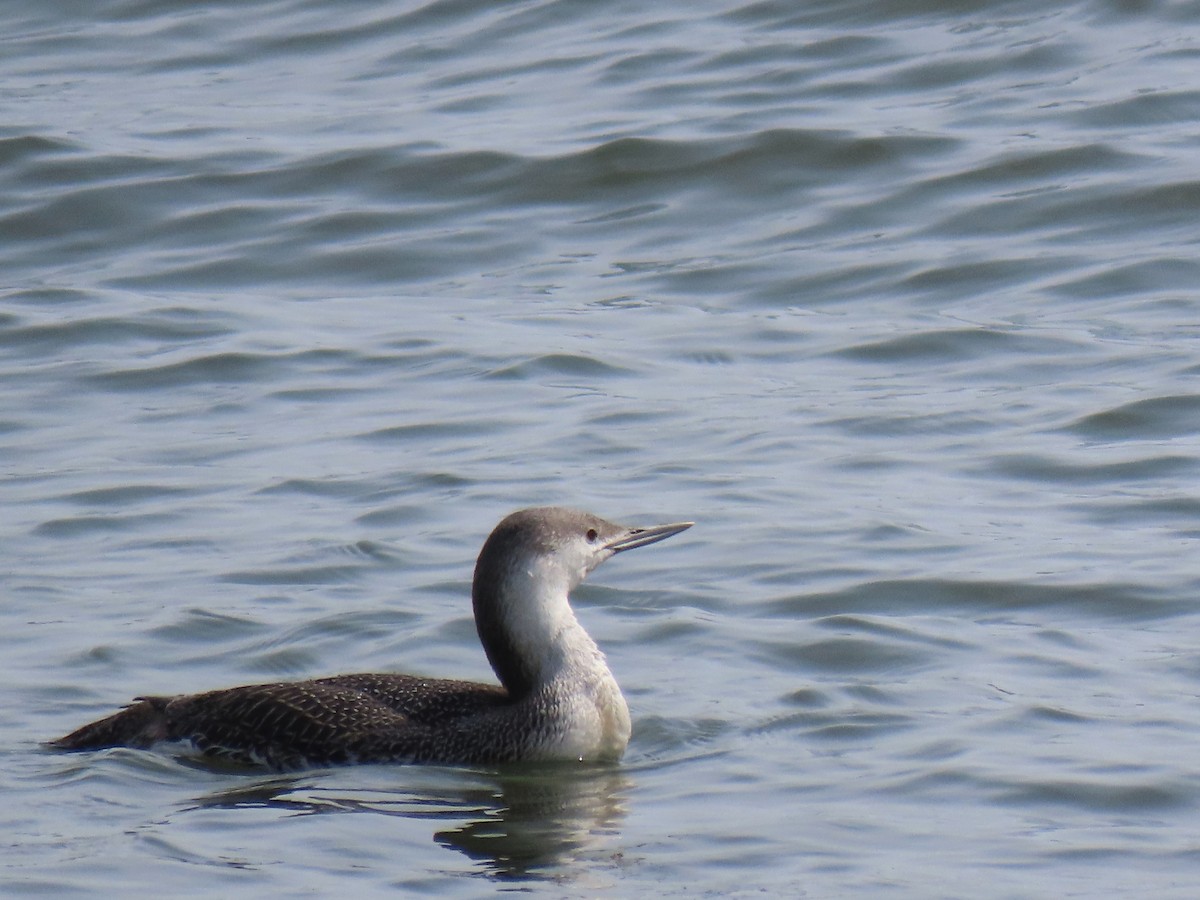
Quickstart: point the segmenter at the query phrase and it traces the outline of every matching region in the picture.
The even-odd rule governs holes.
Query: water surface
[[[96,7],[51,1],[10,14],[0,57],[0,534],[0,651],[5,895],[237,896],[479,894],[512,887],[561,896],[1191,896],[1200,871],[1199,652],[1200,312],[1197,263],[1200,9],[1195,3],[698,3],[679,11],[569,2],[186,5],[141,0]],[[209,769],[135,750],[62,756],[38,745],[137,696],[369,669],[489,678],[467,603],[473,558],[490,527],[510,509],[565,503],[631,522],[698,520],[686,536],[606,564],[578,593],[576,606],[627,691],[636,730],[621,767],[502,771],[374,766],[282,776]]]

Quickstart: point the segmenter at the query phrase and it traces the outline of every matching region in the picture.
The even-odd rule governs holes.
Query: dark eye
[[[596,529],[590,527],[586,533],[586,539],[590,542],[595,542],[598,537],[598,533]]]

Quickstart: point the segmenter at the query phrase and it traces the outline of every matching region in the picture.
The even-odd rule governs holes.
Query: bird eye
[[[598,536],[597,530],[593,528],[589,528],[586,534],[586,539],[590,542],[595,542]]]

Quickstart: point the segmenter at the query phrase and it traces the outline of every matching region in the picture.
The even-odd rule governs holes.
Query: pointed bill
[[[693,522],[681,522],[638,528],[631,528],[623,534],[606,544],[607,549],[615,553],[644,546],[658,542],[692,527]]]

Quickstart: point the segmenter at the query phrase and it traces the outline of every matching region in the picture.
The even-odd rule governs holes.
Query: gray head
[[[559,636],[577,624],[567,602],[568,593],[595,567],[617,553],[657,542],[691,527],[691,521],[638,528],[620,525],[579,510],[557,507],[522,509],[504,518],[491,533],[479,555],[474,573],[473,600],[477,629],[487,655],[500,680],[514,697],[527,693],[544,675],[543,664],[553,656]]]

